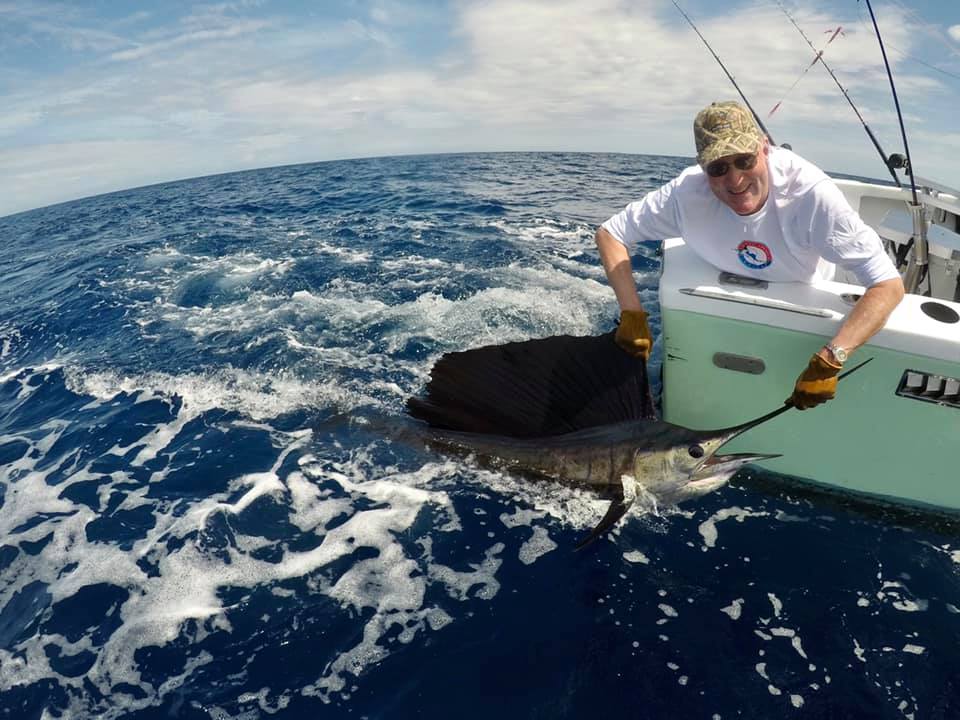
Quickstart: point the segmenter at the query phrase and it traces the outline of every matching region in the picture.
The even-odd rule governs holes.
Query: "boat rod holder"
[[[909,203],[908,207],[912,218],[913,226],[912,249],[903,280],[906,292],[914,294],[926,275],[928,263],[928,252],[927,229],[923,206],[919,204]]]

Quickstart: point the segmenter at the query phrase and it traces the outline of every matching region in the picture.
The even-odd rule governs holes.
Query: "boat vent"
[[[903,397],[925,401],[960,409],[960,379],[914,370],[906,370],[901,379],[896,394]]]

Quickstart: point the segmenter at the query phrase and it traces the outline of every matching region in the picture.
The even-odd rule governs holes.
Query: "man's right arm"
[[[604,228],[599,227],[594,238],[610,285],[614,291],[621,310],[643,310],[635,283],[628,249]]]
[[[629,253],[628,249],[604,228],[600,227],[597,232],[595,238],[608,280],[614,291],[621,309],[619,322],[614,340],[624,351],[633,356],[648,361],[653,344],[653,337],[648,323],[647,314],[642,307],[633,276]]]
[[[596,231],[595,240],[609,282],[615,293],[621,311],[640,311],[642,307],[633,275],[630,259],[631,250],[640,243],[660,243],[663,239],[682,235],[678,197],[682,190],[688,173],[684,172],[672,181],[654,191],[648,193],[640,200],[629,204],[619,213],[610,218]]]
[[[595,239],[608,281],[614,292],[621,311],[615,341],[628,354],[648,360],[653,340],[646,313],[643,309],[634,279],[630,257],[630,249],[639,242],[659,241],[663,238],[679,235],[679,215],[672,193],[680,178],[648,194],[641,201],[630,204],[620,213],[612,217],[597,230]]]

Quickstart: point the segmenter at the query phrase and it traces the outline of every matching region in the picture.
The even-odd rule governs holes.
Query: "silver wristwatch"
[[[848,354],[847,350],[832,343],[829,343],[824,346],[829,352],[838,364],[843,365],[848,358]]]

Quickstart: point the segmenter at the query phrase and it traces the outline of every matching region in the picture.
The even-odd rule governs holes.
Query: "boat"
[[[907,294],[881,330],[853,355],[855,360],[871,359],[867,366],[840,384],[836,398],[823,406],[785,414],[733,440],[724,450],[732,452],[782,453],[782,457],[757,463],[765,469],[835,491],[929,509],[960,511],[960,191],[914,176],[908,158],[884,158],[889,172],[906,167],[911,187],[837,177],[832,178],[864,221],[876,230],[903,275]],[[664,420],[690,428],[703,429],[732,426],[784,402],[809,356],[831,339],[865,289],[841,274],[830,281],[806,283],[767,283],[719,271],[699,258],[679,237],[663,242],[659,294],[663,351],[661,404]]]
[[[870,365],[840,384],[836,400],[808,411],[787,413],[731,442],[725,450],[783,454],[759,464],[767,469],[836,488],[914,504],[960,510],[960,304],[957,285],[960,272],[960,193],[926,186],[923,190],[923,206],[930,212],[928,294],[909,292],[876,336],[856,352],[855,359],[872,358]],[[728,426],[757,415],[787,398],[806,358],[831,339],[864,287],[834,280],[813,283],[767,283],[721,272],[701,259],[677,237],[664,242],[659,289],[663,353],[662,410],[665,421],[687,427],[707,429]],[[838,186],[894,252],[907,246],[910,236],[902,225],[909,203],[909,191],[865,182],[837,180]]]

